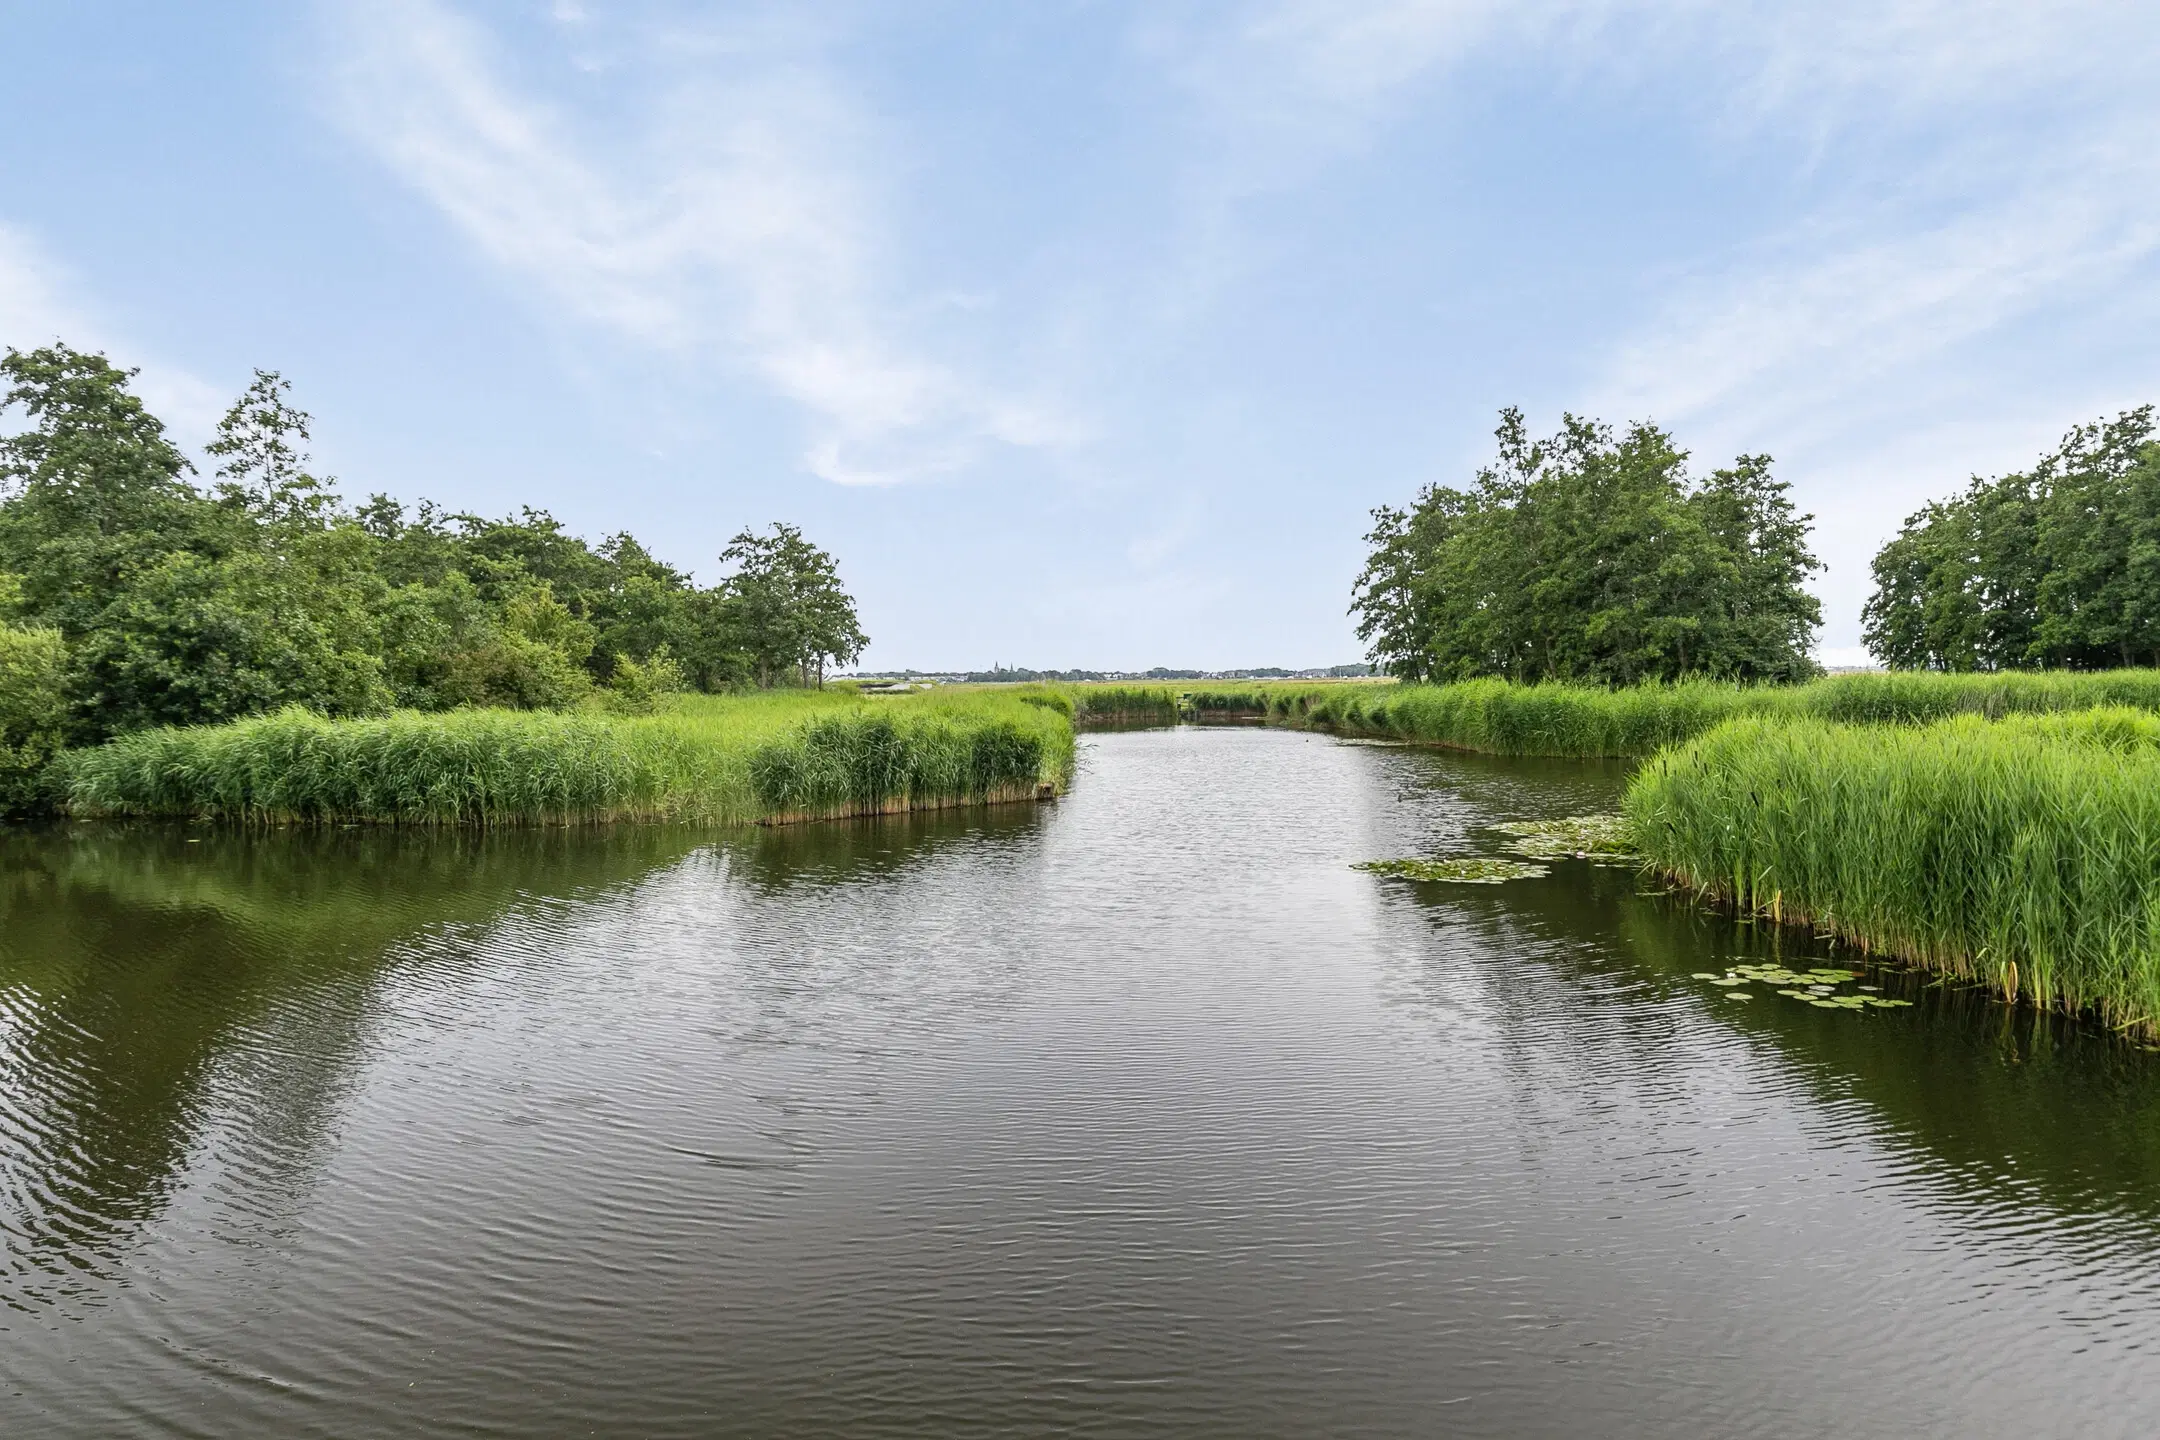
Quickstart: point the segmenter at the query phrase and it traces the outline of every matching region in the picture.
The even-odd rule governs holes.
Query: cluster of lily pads
[[[1625,817],[1617,814],[1590,814],[1549,820],[1500,823],[1490,828],[1515,837],[1505,847],[1512,852],[1536,860],[1586,859],[1595,863],[1632,864],[1637,860]]]
[[[1447,859],[1397,859],[1368,861],[1354,865],[1357,869],[1419,881],[1482,884],[1496,884],[1515,879],[1543,876],[1549,872],[1545,866],[1515,860],[1474,857]]]
[[[1721,976],[1711,972],[1695,972],[1693,978],[1725,988],[1727,999],[1746,1001],[1754,999],[1754,992],[1740,987],[1756,983],[1776,987],[1775,994],[1827,1009],[1903,1008],[1911,1006],[1912,1001],[1881,997],[1874,985],[1857,985],[1854,993],[1841,993],[1839,987],[1859,979],[1856,971],[1834,967],[1821,967],[1799,970],[1775,964],[1744,964],[1733,967]]]
[[[1549,820],[1503,823],[1490,827],[1513,837],[1504,848],[1522,859],[1467,857],[1440,859],[1405,858],[1362,862],[1353,868],[1420,881],[1489,884],[1547,875],[1549,870],[1544,862],[1581,858],[1601,863],[1634,863],[1624,816],[1609,814],[1594,814]]]

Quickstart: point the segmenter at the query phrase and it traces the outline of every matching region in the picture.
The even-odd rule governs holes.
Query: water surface
[[[1057,804],[726,835],[644,829],[500,835],[82,828],[0,838],[0,1433],[51,1435],[1213,1435],[2150,1435],[2160,1394],[2160,1058],[2102,1036],[1898,978],[1914,1009],[1851,1014],[1724,995],[1687,977],[1749,957],[1829,953],[1644,893],[1631,873],[1568,862],[1547,878],[1491,887],[1421,886],[1348,868],[1390,855],[1496,853],[1492,822],[1609,808],[1623,776],[1614,766],[1457,757],[1264,729],[1185,729],[1088,737],[1075,792]]]

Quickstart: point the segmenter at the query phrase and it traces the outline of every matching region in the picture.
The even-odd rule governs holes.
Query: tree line
[[[2058,448],[2021,473],[1972,480],[1963,493],[1928,505],[1910,517],[1873,560],[1874,592],[1863,613],[1866,644],[1890,667],[1958,671],[2160,665],[2160,442],[2156,442],[2152,405],[2073,429]]]
[[[720,556],[727,576],[703,588],[624,531],[590,545],[540,509],[497,520],[378,495],[352,506],[308,466],[309,421],[278,374],[262,371],[219,423],[202,475],[130,388],[133,375],[97,355],[55,345],[0,358],[0,410],[23,427],[0,439],[0,806],[57,750],[151,725],[215,722],[294,704],[335,716],[474,705],[557,708],[588,703],[643,710],[663,691],[821,684],[827,664],[853,661],[869,643],[832,557],[788,524],[738,533]]]
[[[1762,683],[1806,678],[1820,608],[1803,586],[1819,565],[1807,547],[1811,516],[1796,513],[1767,456],[1748,455],[1696,481],[1668,433],[1641,423],[1618,435],[1608,426],[1568,415],[1554,437],[1531,440],[1518,410],[1502,411],[1497,457],[1467,489],[1428,485],[1409,508],[1376,508],[1368,560],[1354,585],[1352,611],[1375,662],[1404,679],[1502,678],[1620,684],[1696,676]],[[1868,650],[1888,668],[1963,671],[2160,665],[2160,441],[2152,405],[2073,429],[2059,446],[2023,472],[1972,480],[1962,493],[1924,506],[1877,553],[1862,625]]]
[[[1352,609],[1374,662],[1406,680],[1451,680],[1478,676],[1622,684],[1695,675],[1746,681],[1792,681],[1816,673],[1808,652],[1821,612],[1803,582],[1819,565],[1806,544],[1810,516],[1797,514],[1767,455],[1745,455],[1697,480],[1668,432],[1644,423],[1617,434],[1607,425],[1569,415],[1551,438],[1532,439],[1519,409],[1501,413],[1497,460],[1481,469],[1469,489],[1428,485],[1410,507],[1375,509],[1369,559],[1354,584]]]

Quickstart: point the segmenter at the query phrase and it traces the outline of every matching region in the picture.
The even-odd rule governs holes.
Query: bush
[[[674,661],[664,645],[642,664],[624,655],[616,655],[613,672],[608,681],[607,707],[622,714],[651,714],[657,709],[662,697],[683,692],[688,688],[682,671]]]
[[[0,622],[0,814],[21,814],[44,808],[50,801],[45,778],[48,766],[61,748],[67,715],[66,679],[69,655],[58,631],[45,628],[21,628]]]

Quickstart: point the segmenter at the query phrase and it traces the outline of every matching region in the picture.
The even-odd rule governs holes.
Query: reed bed
[[[1655,757],[1634,776],[1624,804],[1633,844],[1651,865],[1698,895],[1779,921],[1808,924],[1850,943],[1991,986],[2006,997],[2095,1016],[2116,1028],[2160,1032],[2160,719],[2143,710],[2112,708],[2078,714],[1957,717],[1920,726],[1847,727],[1811,717],[1743,717]]]
[[[1071,721],[1056,699],[980,693],[873,699],[822,691],[751,697],[686,697],[654,716],[478,710],[332,721],[298,709],[223,725],[149,730],[65,757],[63,778],[70,812],[82,816],[190,816],[273,823],[552,824],[663,820],[724,824],[823,817],[1018,799],[1063,789],[1072,771]]]
[[[1962,714],[1993,717],[2072,712],[2113,705],[2160,712],[2160,670],[1971,675],[1891,673],[1841,675],[1794,687],[1747,687],[1705,680],[1614,689],[1560,684],[1524,685],[1490,679],[1435,685],[1274,683],[1255,687],[1196,688],[1187,696],[1187,708],[1257,713],[1282,723],[1509,755],[1575,757],[1639,757],[1685,741],[1730,720],[1747,716],[1818,719],[1853,724],[1921,724]]]
[[[1184,692],[1180,687],[1166,684],[1133,684],[1108,683],[1071,685],[1063,688],[1074,700],[1076,718],[1084,721],[1176,723],[1182,716],[1180,697]]]

